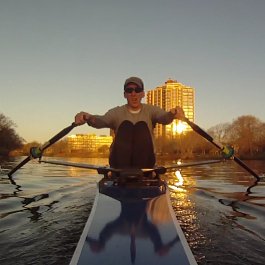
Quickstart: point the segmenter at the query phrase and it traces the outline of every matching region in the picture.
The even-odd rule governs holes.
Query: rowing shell
[[[72,258],[70,265],[85,265],[83,264],[96,265],[142,264],[177,265],[197,264],[173,211],[170,201],[168,188],[165,182],[158,178],[152,179],[141,178],[141,180],[129,177],[129,181],[120,182],[104,177],[98,184],[98,191],[89,217]]]

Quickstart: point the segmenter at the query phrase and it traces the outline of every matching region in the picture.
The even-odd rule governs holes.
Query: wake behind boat
[[[146,174],[139,170],[123,170],[117,178],[112,176],[110,179],[105,173],[104,177],[98,184],[98,190],[93,207],[77,246],[71,261],[70,265],[99,264],[157,264],[162,265],[179,264],[184,265],[193,264],[197,264],[173,211],[170,201],[168,188],[166,183],[160,179],[157,174],[153,172]]]

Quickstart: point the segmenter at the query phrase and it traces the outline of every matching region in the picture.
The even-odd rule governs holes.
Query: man
[[[115,133],[115,137],[111,147],[109,162],[111,167],[118,168],[153,168],[155,164],[154,144],[153,129],[157,123],[166,125],[170,123],[175,119],[182,119],[186,117],[181,107],[176,107],[168,112],[156,106],[142,103],[141,102],[145,95],[144,90],[144,83],[139,77],[131,77],[126,79],[124,85],[124,96],[127,100],[127,104],[113,108],[108,111],[103,115],[95,115],[85,112],[78,113],[75,117],[75,122],[77,125],[81,125],[87,122],[88,125],[97,128],[108,128],[113,129]]]

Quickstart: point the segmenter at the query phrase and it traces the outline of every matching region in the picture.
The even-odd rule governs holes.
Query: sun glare
[[[173,131],[176,135],[176,133],[179,134],[183,133],[187,128],[186,124],[182,123],[184,122],[179,121],[178,122],[173,124]]]

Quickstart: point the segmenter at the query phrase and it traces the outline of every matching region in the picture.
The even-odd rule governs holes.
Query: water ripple
[[[6,173],[24,158],[18,158],[10,161],[1,161],[0,186],[0,247],[1,251],[0,260],[0,265],[21,264],[68,264],[87,218],[92,207],[96,190],[96,183],[101,177],[91,171],[81,169],[36,163],[32,161],[14,174],[11,184]],[[265,219],[265,182],[263,177],[259,183],[255,183],[252,177],[230,160],[226,163],[199,166],[192,168],[187,168],[180,170],[184,180],[179,186],[174,186],[177,182],[175,174],[167,174],[165,177],[172,186],[171,193],[172,206],[199,265],[220,264],[224,265],[233,264],[256,265],[265,263],[265,231],[264,227]],[[85,159],[71,159],[72,162],[106,165],[107,159],[91,160]],[[265,172],[265,167],[262,161],[248,161],[251,167],[259,172]]]

